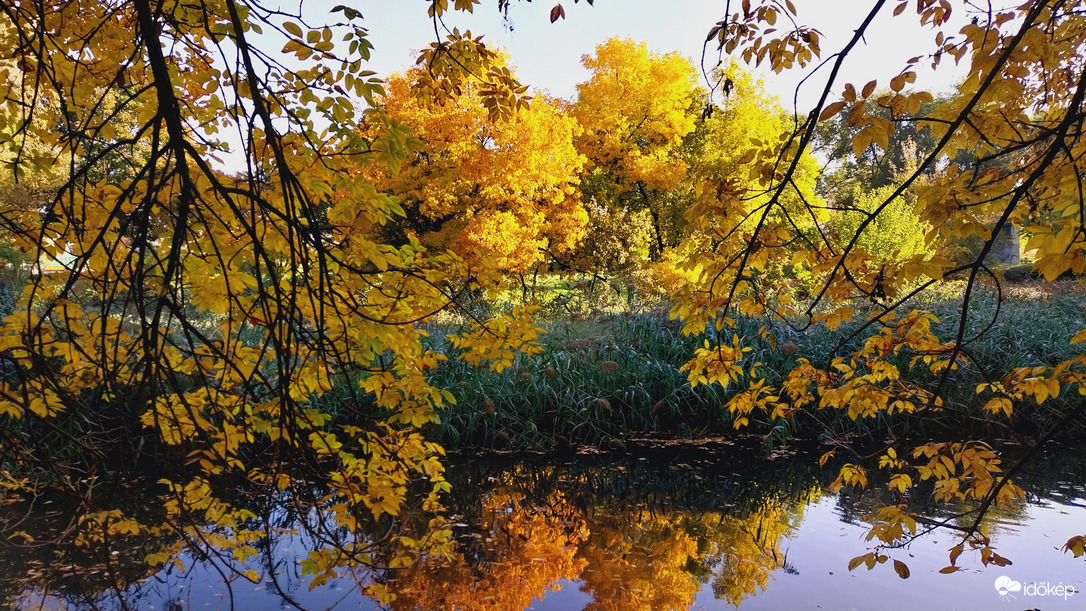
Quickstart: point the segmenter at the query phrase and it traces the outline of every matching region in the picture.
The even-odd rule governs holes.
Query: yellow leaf
[[[852,140],[852,148],[854,155],[858,158],[862,156],[872,142],[872,137],[870,132],[871,128],[866,126],[864,129],[860,130]]]
[[[951,549],[950,556],[950,560],[952,566],[956,563],[956,559],[963,553],[964,549],[963,545],[959,544]]]
[[[882,129],[876,129],[873,125],[871,128],[874,142],[885,152],[889,150],[889,133]]]
[[[151,566],[157,566],[166,563],[170,558],[170,554],[167,552],[156,552],[158,553],[147,554],[145,557],[145,562]]]
[[[833,457],[835,455],[836,449],[832,449],[825,453],[820,457],[819,461],[819,465],[822,466],[827,462],[829,458]]]

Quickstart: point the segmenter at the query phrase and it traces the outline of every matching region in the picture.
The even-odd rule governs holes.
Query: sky
[[[551,25],[547,14],[558,0],[514,1],[507,21],[498,13],[495,0],[483,0],[472,15],[460,12],[447,14],[446,25],[479,34],[510,53],[519,78],[535,91],[569,99],[576,95],[576,84],[589,78],[580,59],[609,37],[618,36],[646,42],[650,50],[663,53],[677,51],[699,66],[705,34],[723,15],[725,2],[720,0],[595,0],[593,7],[585,1],[561,0],[567,17]],[[426,0],[323,0],[306,6],[307,17],[316,22],[326,18],[319,12],[344,1],[361,12],[375,48],[369,67],[381,76],[401,71],[412,64],[415,51],[435,41],[433,25],[426,16]],[[864,40],[846,60],[834,92],[839,95],[846,81],[859,87],[876,77],[884,87],[904,67],[907,60],[933,47],[934,31],[920,26],[913,8],[897,18],[890,16],[897,0],[889,0]],[[822,60],[844,47],[873,4],[873,0],[793,0],[798,10],[798,20],[822,32]],[[794,94],[806,72],[791,69],[777,76],[769,70],[758,71],[770,92],[778,96],[789,110],[798,99],[798,112],[807,113],[817,100],[830,70],[826,67]],[[945,60],[937,73],[921,69],[915,87],[936,91],[950,90],[963,72]],[[969,17],[960,9],[954,21],[961,24]],[[710,49],[707,68],[715,64],[716,52]]]

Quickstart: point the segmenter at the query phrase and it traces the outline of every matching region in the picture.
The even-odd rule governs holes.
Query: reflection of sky
[[[889,562],[870,571],[862,566],[849,573],[848,560],[865,552],[866,525],[842,523],[837,497],[827,496],[805,508],[798,528],[779,547],[798,574],[773,571],[766,590],[744,600],[743,610],[773,609],[934,610],[944,609],[1012,611],[1036,607],[1050,610],[1086,608],[1086,576],[1082,561],[1060,550],[1067,538],[1083,531],[1086,515],[1083,496],[1064,495],[1059,501],[1050,500],[1028,506],[1018,519],[993,520],[992,542],[997,552],[1013,561],[1011,567],[981,566],[979,551],[965,551],[956,562],[963,569],[948,576],[937,571],[948,564],[948,550],[959,541],[952,531],[936,531],[914,541],[908,548],[888,552],[891,557],[905,562],[912,572],[909,580],[898,579]],[[254,610],[295,608],[279,597],[266,569],[257,559],[244,565],[262,575],[257,585],[236,577],[227,589],[221,575],[210,565],[183,558],[188,571],[166,570],[130,592],[129,602],[151,611],[218,609]],[[353,579],[346,577],[309,591],[309,576],[301,576],[297,563],[307,552],[304,536],[277,538],[276,571],[280,586],[305,609],[378,609],[374,603],[360,595]],[[1031,581],[1072,587],[1085,592],[1068,598],[1027,596],[1024,590],[1003,601],[993,586],[996,578],[1005,575],[1027,587]],[[531,608],[540,611],[583,609],[591,600],[577,582],[563,581],[559,590],[547,593],[542,601],[535,601]],[[726,601],[714,599],[711,584],[703,587],[691,609],[733,609]],[[58,601],[36,595],[23,598],[21,610],[65,609]]]
[[[804,520],[791,538],[780,546],[788,555],[788,562],[800,572],[797,576],[775,571],[766,591],[744,601],[743,610],[776,609],[938,610],[942,609],[999,611],[1038,607],[1045,609],[1086,609],[1086,572],[1082,561],[1059,549],[1069,537],[1082,532],[1086,523],[1086,509],[1052,502],[1027,507],[1025,524],[1003,521],[992,528],[992,543],[996,552],[1014,562],[1008,567],[982,566],[979,551],[965,551],[956,562],[963,569],[953,574],[939,574],[938,570],[949,564],[949,549],[960,542],[955,533],[943,529],[919,538],[906,549],[888,551],[889,556],[907,563],[912,575],[905,581],[895,575],[890,561],[869,571],[863,565],[850,573],[846,567],[850,559],[867,551],[865,546],[866,524],[848,525],[839,520],[835,498],[829,497],[804,509]],[[1085,592],[1067,599],[1052,597],[1030,597],[1018,592],[1015,599],[1002,600],[994,587],[994,580],[1004,574],[1026,586],[1031,581],[1070,585]],[[713,599],[711,589],[704,588],[693,609],[727,609],[732,607]]]

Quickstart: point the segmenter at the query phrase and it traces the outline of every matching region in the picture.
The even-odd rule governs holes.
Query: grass
[[[712,386],[691,388],[682,367],[706,336],[682,336],[677,323],[658,311],[651,313],[601,314],[548,321],[541,354],[519,357],[512,368],[498,374],[453,360],[440,366],[431,377],[434,384],[452,391],[458,402],[441,413],[441,423],[427,429],[429,437],[450,447],[498,447],[547,449],[581,443],[621,449],[627,439],[648,434],[666,437],[695,438],[730,431],[732,418],[723,406],[737,389]],[[1029,280],[1004,284],[1003,303],[998,303],[993,287],[981,287],[970,304],[965,338],[971,338],[987,325],[999,308],[999,322],[986,333],[967,342],[969,365],[953,375],[943,393],[948,405],[1005,431],[1007,425],[1024,432],[1046,426],[1069,404],[1064,396],[1041,405],[1018,403],[1013,420],[989,418],[978,408],[986,401],[975,394],[977,383],[999,379],[1014,367],[1054,364],[1077,353],[1067,340],[1086,324],[1086,290],[1076,281],[1049,283]],[[751,348],[749,362],[763,362],[758,372],[770,385],[779,383],[801,355],[824,367],[835,347],[839,355],[857,346],[838,346],[860,324],[855,321],[832,332],[819,325],[800,333],[771,320],[740,318],[737,331]],[[958,282],[926,295],[914,306],[932,311],[941,319],[934,329],[944,341],[953,338],[959,321],[962,285]],[[775,421],[752,419],[752,429],[764,435],[768,442],[802,433],[805,422],[792,419]],[[830,425],[834,432],[874,430],[840,416]],[[448,349],[443,332],[456,332],[454,325],[438,325],[430,329],[435,348]],[[772,334],[775,344],[757,334],[763,326]]]
[[[609,444],[614,440],[649,431],[667,435],[694,436],[723,427],[729,420],[721,409],[726,397],[720,387],[691,387],[680,368],[694,349],[699,338],[683,337],[676,325],[657,314],[616,315],[548,324],[541,354],[518,358],[514,366],[499,374],[454,361],[440,366],[431,383],[452,390],[459,403],[441,413],[442,424],[428,431],[432,438],[450,446],[470,445],[539,448],[572,443]],[[443,336],[433,334],[432,341],[445,342]]]

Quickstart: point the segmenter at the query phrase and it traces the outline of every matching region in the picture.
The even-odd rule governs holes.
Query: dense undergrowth
[[[455,361],[443,362],[432,375],[434,385],[451,390],[458,402],[440,413],[441,422],[426,429],[430,438],[451,448],[476,446],[543,450],[577,443],[620,449],[629,438],[651,435],[673,438],[695,438],[733,431],[733,418],[725,406],[741,385],[691,386],[682,367],[708,334],[683,335],[680,325],[658,309],[644,313],[598,313],[593,316],[557,317],[543,324],[542,352],[528,357],[519,356],[513,366],[499,373]],[[1076,280],[1051,283],[1028,281],[985,287],[971,301],[963,366],[951,375],[941,392],[945,405],[936,419],[880,415],[902,429],[921,424],[928,433],[941,426],[949,431],[982,432],[1006,438],[1033,433],[1051,423],[1073,398],[1059,397],[1039,405],[1031,399],[1016,406],[1012,418],[986,414],[976,393],[977,384],[999,379],[1015,367],[1056,363],[1074,353],[1068,342],[1074,330],[1086,325],[1086,292]],[[874,306],[859,303],[855,319],[832,332],[820,324],[800,331],[768,319],[738,318],[735,331],[751,349],[746,358],[770,384],[777,384],[801,357],[820,367],[858,347],[871,331],[851,337]],[[888,422],[854,421],[843,414],[815,411],[772,420],[764,413],[751,420],[751,428],[771,444],[800,436],[850,436],[869,432]],[[960,319],[960,285],[951,285],[940,292],[923,295],[917,307],[933,312],[940,320],[933,328],[944,341],[953,337]],[[435,347],[447,348],[445,334],[457,332],[456,324],[432,324],[428,329]],[[934,387],[937,380],[928,373],[913,378]]]

